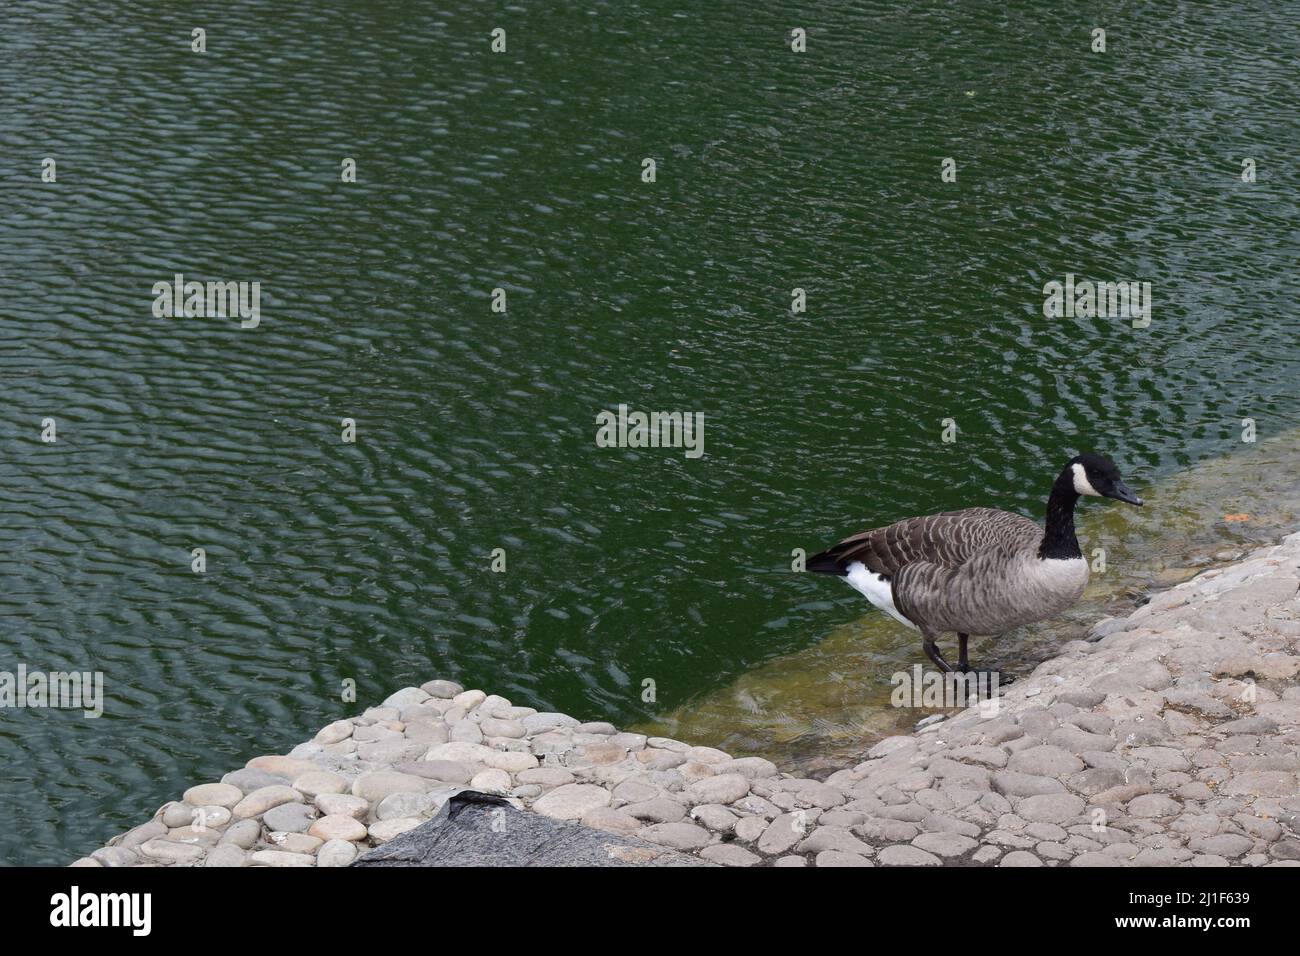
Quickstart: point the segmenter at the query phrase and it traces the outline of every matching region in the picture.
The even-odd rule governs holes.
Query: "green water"
[[[1298,39],[1285,9],[1263,4],[1149,4],[1104,15],[1057,4],[825,3],[805,9],[765,2],[556,4],[245,2],[182,6],[145,0],[100,16],[75,2],[9,4],[0,36],[0,505],[0,669],[103,670],[107,712],[95,722],[65,711],[0,711],[0,862],[62,863],[100,844],[188,786],[310,736],[322,723],[436,675],[526,704],[629,725],[678,720],[765,666],[835,640],[864,615],[862,599],[838,582],[789,573],[790,552],[905,515],[989,503],[1037,515],[1054,471],[1078,448],[1109,452],[1144,496],[1197,464],[1255,453],[1239,437],[1246,416],[1266,439],[1300,426],[1294,84]],[[1043,283],[1066,276],[1152,282],[1153,322],[1043,318]],[[261,282],[261,325],[247,330],[230,318],[154,318],[152,285],[179,272],[198,280]],[[596,414],[618,406],[706,415],[705,454],[596,447]],[[706,728],[731,741],[771,739],[744,713]],[[787,49],[791,26],[808,29],[807,53]],[[1109,30],[1106,54],[1088,52],[1096,25]],[[490,53],[490,30],[507,29],[507,53]],[[190,572],[191,548],[207,549],[207,573]],[[1241,158],[1256,159],[1258,182],[1240,182]],[[356,444],[339,441],[343,417],[359,423]],[[940,182],[942,158],[956,158],[957,183]],[[791,289],[807,290],[807,312],[791,314]],[[207,53],[190,52],[193,27],[207,30]],[[57,159],[57,183],[40,182],[43,158]],[[357,182],[339,181],[343,158],[357,160]],[[339,701],[343,680],[357,681],[357,704]],[[57,420],[57,443],[40,441],[44,418]],[[491,311],[492,289],[506,289],[508,312]],[[956,443],[939,441],[944,418],[959,425]],[[657,160],[656,182],[641,181],[643,158]]]

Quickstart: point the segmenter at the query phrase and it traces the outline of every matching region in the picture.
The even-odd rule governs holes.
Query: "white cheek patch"
[[[1072,465],[1074,488],[1077,494],[1089,496],[1100,496],[1088,479],[1084,467],[1077,462]]]

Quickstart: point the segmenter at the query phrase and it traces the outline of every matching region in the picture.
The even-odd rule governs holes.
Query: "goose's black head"
[[[1075,493],[1082,495],[1108,497],[1138,506],[1144,502],[1134,494],[1123,481],[1115,464],[1106,456],[1089,453],[1072,458],[1065,468],[1070,472]]]

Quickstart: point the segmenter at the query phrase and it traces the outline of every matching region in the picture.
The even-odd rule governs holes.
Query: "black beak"
[[[1107,496],[1118,500],[1138,506],[1143,506],[1143,501],[1139,498],[1125,485],[1123,481],[1115,481],[1111,490]]]

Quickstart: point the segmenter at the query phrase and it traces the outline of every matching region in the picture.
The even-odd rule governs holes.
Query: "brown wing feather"
[[[892,577],[905,567],[920,562],[946,569],[957,569],[973,555],[990,547],[1028,543],[1041,537],[1042,529],[1027,518],[1000,510],[984,508],[971,508],[911,518],[853,535],[808,560],[809,569],[843,573],[849,564],[859,560],[872,572]]]

